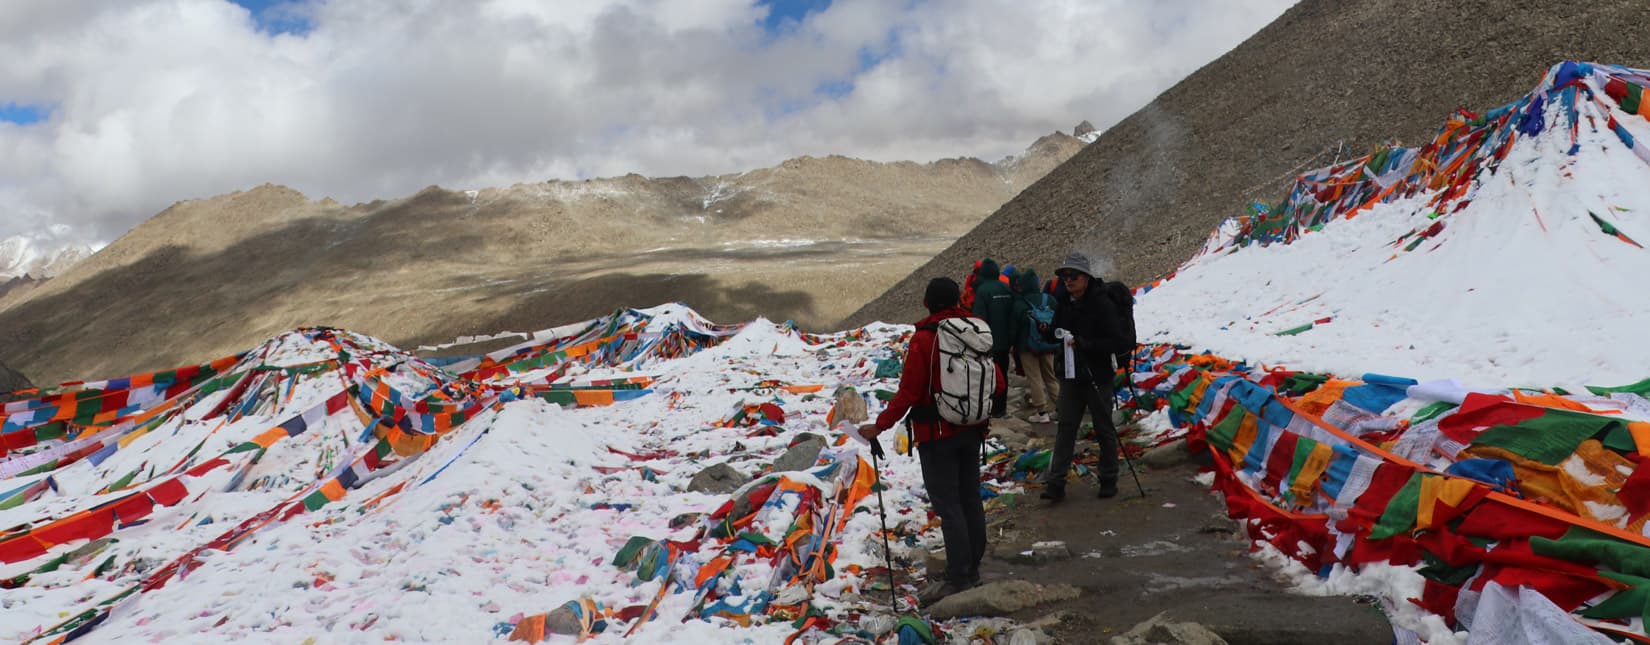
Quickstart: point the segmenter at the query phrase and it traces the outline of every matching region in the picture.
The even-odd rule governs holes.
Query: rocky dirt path
[[[1008,616],[1029,623],[1038,623],[1060,643],[1105,643],[1163,612],[1167,620],[1201,624],[1230,644],[1392,643],[1394,635],[1381,611],[1366,598],[1305,596],[1292,593],[1269,567],[1248,556],[1248,542],[1237,522],[1227,519],[1223,501],[1194,479],[1199,469],[1187,453],[1157,452],[1148,459],[1134,458],[1140,488],[1124,469],[1117,498],[1097,499],[1093,482],[1071,485],[1066,500],[1055,505],[1037,498],[1035,489],[1006,502],[1006,509],[990,520],[991,553],[981,569],[985,584],[974,597],[952,600],[991,604],[993,593],[1025,594],[1015,581],[1027,581],[1055,591],[1066,585],[1081,593],[1051,593],[1043,604],[1011,612]],[[1031,448],[1052,445],[1054,424],[1028,424],[1013,418],[994,423],[994,433],[1023,436]],[[970,608],[936,608],[931,611],[970,613]],[[1093,442],[1080,440],[1079,450],[1093,450]]]

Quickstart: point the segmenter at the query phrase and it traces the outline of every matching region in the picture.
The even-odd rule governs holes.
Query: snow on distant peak
[[[27,275],[39,279],[54,277],[102,248],[102,243],[90,244],[65,240],[59,233],[34,233],[11,236],[0,240],[0,280],[7,280]]]
[[[1235,358],[1354,377],[1369,372],[1426,379],[1451,377],[1495,386],[1618,385],[1641,380],[1650,361],[1650,338],[1642,333],[1643,320],[1650,320],[1650,293],[1639,284],[1650,265],[1650,151],[1650,109],[1623,103],[1650,81],[1648,73],[1611,66],[1568,63],[1554,67],[1536,90],[1518,101],[1480,115],[1461,112],[1450,119],[1433,143],[1419,149],[1384,147],[1365,158],[1304,174],[1283,203],[1255,205],[1248,216],[1228,221],[1214,233],[1202,252],[1157,286],[1144,288],[1137,313],[1144,342],[1176,342]]]

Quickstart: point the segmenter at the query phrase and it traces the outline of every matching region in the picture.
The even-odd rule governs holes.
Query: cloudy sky
[[[1021,150],[1038,136],[1088,120],[1103,129],[1277,17],[1291,0],[7,0],[0,7],[0,236],[68,228],[75,237],[108,241],[177,200],[210,196],[272,182],[348,202],[405,196],[431,184],[458,189],[636,173],[653,176],[716,174],[766,166],[792,156],[836,154],[883,160],[976,156],[992,160]]]

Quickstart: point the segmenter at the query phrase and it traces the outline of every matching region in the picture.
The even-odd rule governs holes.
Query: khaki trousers
[[[1037,413],[1052,413],[1054,404],[1058,401],[1059,383],[1055,373],[1054,358],[1053,353],[1039,353],[1021,350],[1018,356],[1027,381],[1032,406]]]

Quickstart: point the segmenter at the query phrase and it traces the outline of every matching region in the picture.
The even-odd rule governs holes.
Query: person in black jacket
[[[1104,294],[1100,280],[1093,275],[1089,258],[1075,251],[1068,256],[1055,272],[1067,292],[1058,301],[1053,323],[1038,328],[1043,335],[1063,341],[1064,349],[1056,353],[1056,374],[1060,379],[1059,399],[1056,408],[1058,420],[1056,440],[1042,498],[1058,502],[1064,499],[1066,481],[1082,417],[1085,409],[1091,416],[1101,453],[1098,467],[1099,497],[1108,498],[1117,494],[1119,436],[1111,418],[1113,400],[1111,355],[1122,349],[1122,335],[1118,329],[1116,307]]]

